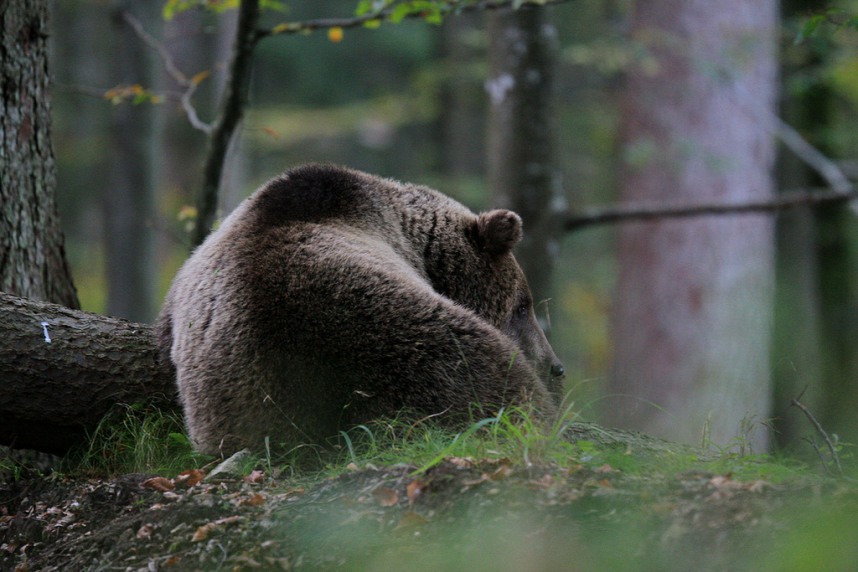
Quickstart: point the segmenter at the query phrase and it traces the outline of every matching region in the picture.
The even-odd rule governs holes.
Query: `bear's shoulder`
[[[385,180],[370,177],[358,171],[327,164],[309,164],[294,168],[269,181],[251,197],[250,210],[257,222],[263,226],[280,225],[295,222],[322,222],[331,219],[365,216],[375,201],[373,195],[386,191]]]

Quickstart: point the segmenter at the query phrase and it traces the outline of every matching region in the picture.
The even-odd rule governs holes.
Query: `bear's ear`
[[[522,236],[522,222],[520,217],[514,212],[507,210],[494,210],[480,214],[477,221],[477,234],[481,248],[494,256],[498,256],[508,253],[520,240]]]

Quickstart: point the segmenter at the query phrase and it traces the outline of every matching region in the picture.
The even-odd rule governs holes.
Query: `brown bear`
[[[557,413],[563,369],[535,319],[531,295],[524,276],[511,251],[521,236],[521,219],[510,210],[494,210],[478,215],[437,191],[334,166],[306,164],[273,179],[244,201],[190,257],[175,277],[158,321],[159,345],[174,365],[189,433],[198,450],[209,453],[230,452],[243,447],[260,448],[267,436],[274,446],[323,441],[343,430],[371,419],[407,411],[420,416],[436,415],[459,424],[509,404],[531,403],[545,419]]]

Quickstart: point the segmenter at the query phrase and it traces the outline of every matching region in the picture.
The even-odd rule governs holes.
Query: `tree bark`
[[[605,416],[607,422],[677,441],[699,444],[710,441],[722,446],[738,443],[763,452],[769,439],[762,425],[770,413],[769,349],[773,283],[773,227],[771,217],[750,215],[630,223],[620,228],[617,243],[619,271],[613,311],[614,370],[608,385]],[[715,3],[705,0],[654,0],[635,4],[631,34],[647,52],[650,62],[629,72],[623,121],[624,167],[621,176],[621,201],[628,203],[723,203],[772,198],[774,153],[777,7],[774,0],[737,0]]]
[[[153,402],[164,407],[174,407],[177,402],[173,373],[169,365],[160,359],[151,326],[79,311],[52,304],[33,301],[0,292],[0,440],[2,445],[60,453],[84,439],[114,405]]]
[[[525,227],[524,237],[517,249],[517,256],[528,279],[537,304],[550,298],[552,271],[559,247],[558,242],[566,207],[554,158],[552,99],[556,45],[556,29],[547,20],[545,8],[524,8],[519,10],[497,10],[489,15],[490,59],[490,77],[486,84],[490,106],[488,141],[488,181],[496,206],[512,209],[522,217]],[[548,330],[547,319],[542,325]]]
[[[51,141],[51,131],[47,39],[47,2],[43,0],[0,0],[0,278],[0,290],[35,299],[57,302],[70,307],[79,307],[79,302],[65,258],[63,239],[54,198],[56,183],[56,167]]]

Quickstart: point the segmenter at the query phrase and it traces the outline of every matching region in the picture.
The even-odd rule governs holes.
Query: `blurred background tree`
[[[748,214],[626,224],[619,227],[617,247],[618,272],[613,321],[613,370],[607,387],[612,399],[604,404],[609,423],[687,442],[727,443],[739,434],[758,450],[766,450],[769,435],[761,424],[770,416],[769,346],[774,276],[774,232],[770,214]],[[627,72],[621,128],[619,193],[623,202],[647,204],[737,203],[774,197],[777,8],[775,0],[736,0],[714,3],[704,0],[654,0],[635,4],[632,14],[630,40],[642,54]],[[754,424],[754,430],[742,431],[742,422]]]
[[[742,77],[769,30],[745,24],[746,10],[773,9],[771,4],[735,0],[735,10],[721,10],[716,36],[686,37],[703,86],[732,86],[732,98],[723,106],[680,107],[681,77],[661,86],[646,77],[688,12],[706,3],[578,0],[547,8],[526,8],[519,14],[472,13],[447,17],[440,27],[413,19],[377,28],[267,37],[256,49],[248,109],[225,165],[219,212],[226,214],[259,184],[288,167],[305,161],[328,161],[436,187],[478,210],[508,201],[525,215],[526,233],[536,240],[534,253],[521,253],[539,299],[551,298],[552,344],[567,365],[567,390],[587,419],[612,419],[653,430],[626,410],[624,403],[647,395],[674,420],[657,429],[667,437],[698,442],[707,426],[719,445],[729,445],[739,419],[760,421],[774,414],[785,446],[809,431],[788,422],[800,418],[787,404],[806,384],[811,386],[815,409],[831,430],[854,442],[858,428],[846,405],[858,395],[855,358],[855,219],[846,208],[804,209],[777,218],[776,271],[772,270],[771,216],[747,216],[636,225],[623,230],[601,227],[560,236],[549,211],[565,204],[573,210],[642,196],[646,188],[662,190],[653,200],[698,202],[711,199],[721,183],[676,178],[686,160],[730,181],[737,194],[717,194],[718,201],[771,192],[768,141],[759,129],[776,97],[768,82],[742,84]],[[196,187],[200,181],[206,136],[188,124],[177,87],[153,52],[115,16],[123,2],[53,0],[51,21],[55,138],[59,171],[58,200],[74,277],[84,309],[151,321],[170,279],[186,255]],[[779,36],[781,77],[778,91],[782,116],[848,173],[858,155],[858,38],[846,18],[857,11],[853,0],[828,2],[785,2]],[[129,1],[127,10],[165,47],[182,73],[200,82],[193,100],[201,119],[210,121],[221,93],[236,11],[187,10],[169,19]],[[694,319],[695,342],[679,350],[689,359],[705,359],[714,384],[712,402],[685,391],[703,383],[684,374],[673,386],[647,372],[643,359],[661,360],[645,346],[629,352],[619,332],[662,326],[680,331]],[[491,108],[500,73],[527,80],[528,66],[517,70],[501,30],[512,25],[549,55],[540,74],[524,125],[503,128],[499,108]],[[684,280],[701,286],[705,311],[683,316],[679,297],[667,300],[668,315],[644,314],[636,296],[659,285],[638,284],[645,276],[628,272],[636,265],[675,290]],[[662,229],[690,229],[678,239],[692,251],[693,239],[705,238],[705,246],[691,252],[694,274],[664,275],[634,256],[631,246],[648,244],[652,255],[668,259],[671,245],[653,241]],[[635,113],[683,114],[693,123],[673,140],[630,145],[628,125]],[[265,10],[261,24],[353,15],[355,0],[319,0],[313,3],[283,2],[283,11]],[[776,170],[779,190],[820,185],[802,160],[781,148]],[[758,142],[752,155],[726,161],[700,159],[712,149],[730,149],[743,128]],[[532,153],[541,165],[525,174],[501,158],[501,138]],[[757,276],[759,287],[737,286],[741,301],[721,286],[735,279],[730,257],[743,256],[741,266]],[[655,158],[674,161],[677,168],[643,187],[633,178]],[[108,198],[138,211],[132,220],[112,225]],[[140,241],[134,253],[116,254],[119,243],[131,233]],[[645,39],[634,33],[648,12],[656,34]],[[118,177],[129,152],[137,155],[130,179]],[[794,41],[810,18],[824,14],[807,38]],[[731,418],[725,431],[715,430],[715,415]],[[622,361],[626,383],[611,388]],[[769,345],[769,317],[774,308],[776,329]],[[668,388],[651,395],[646,386]],[[133,188],[148,187],[148,199]],[[774,279],[776,297],[768,297]]]

